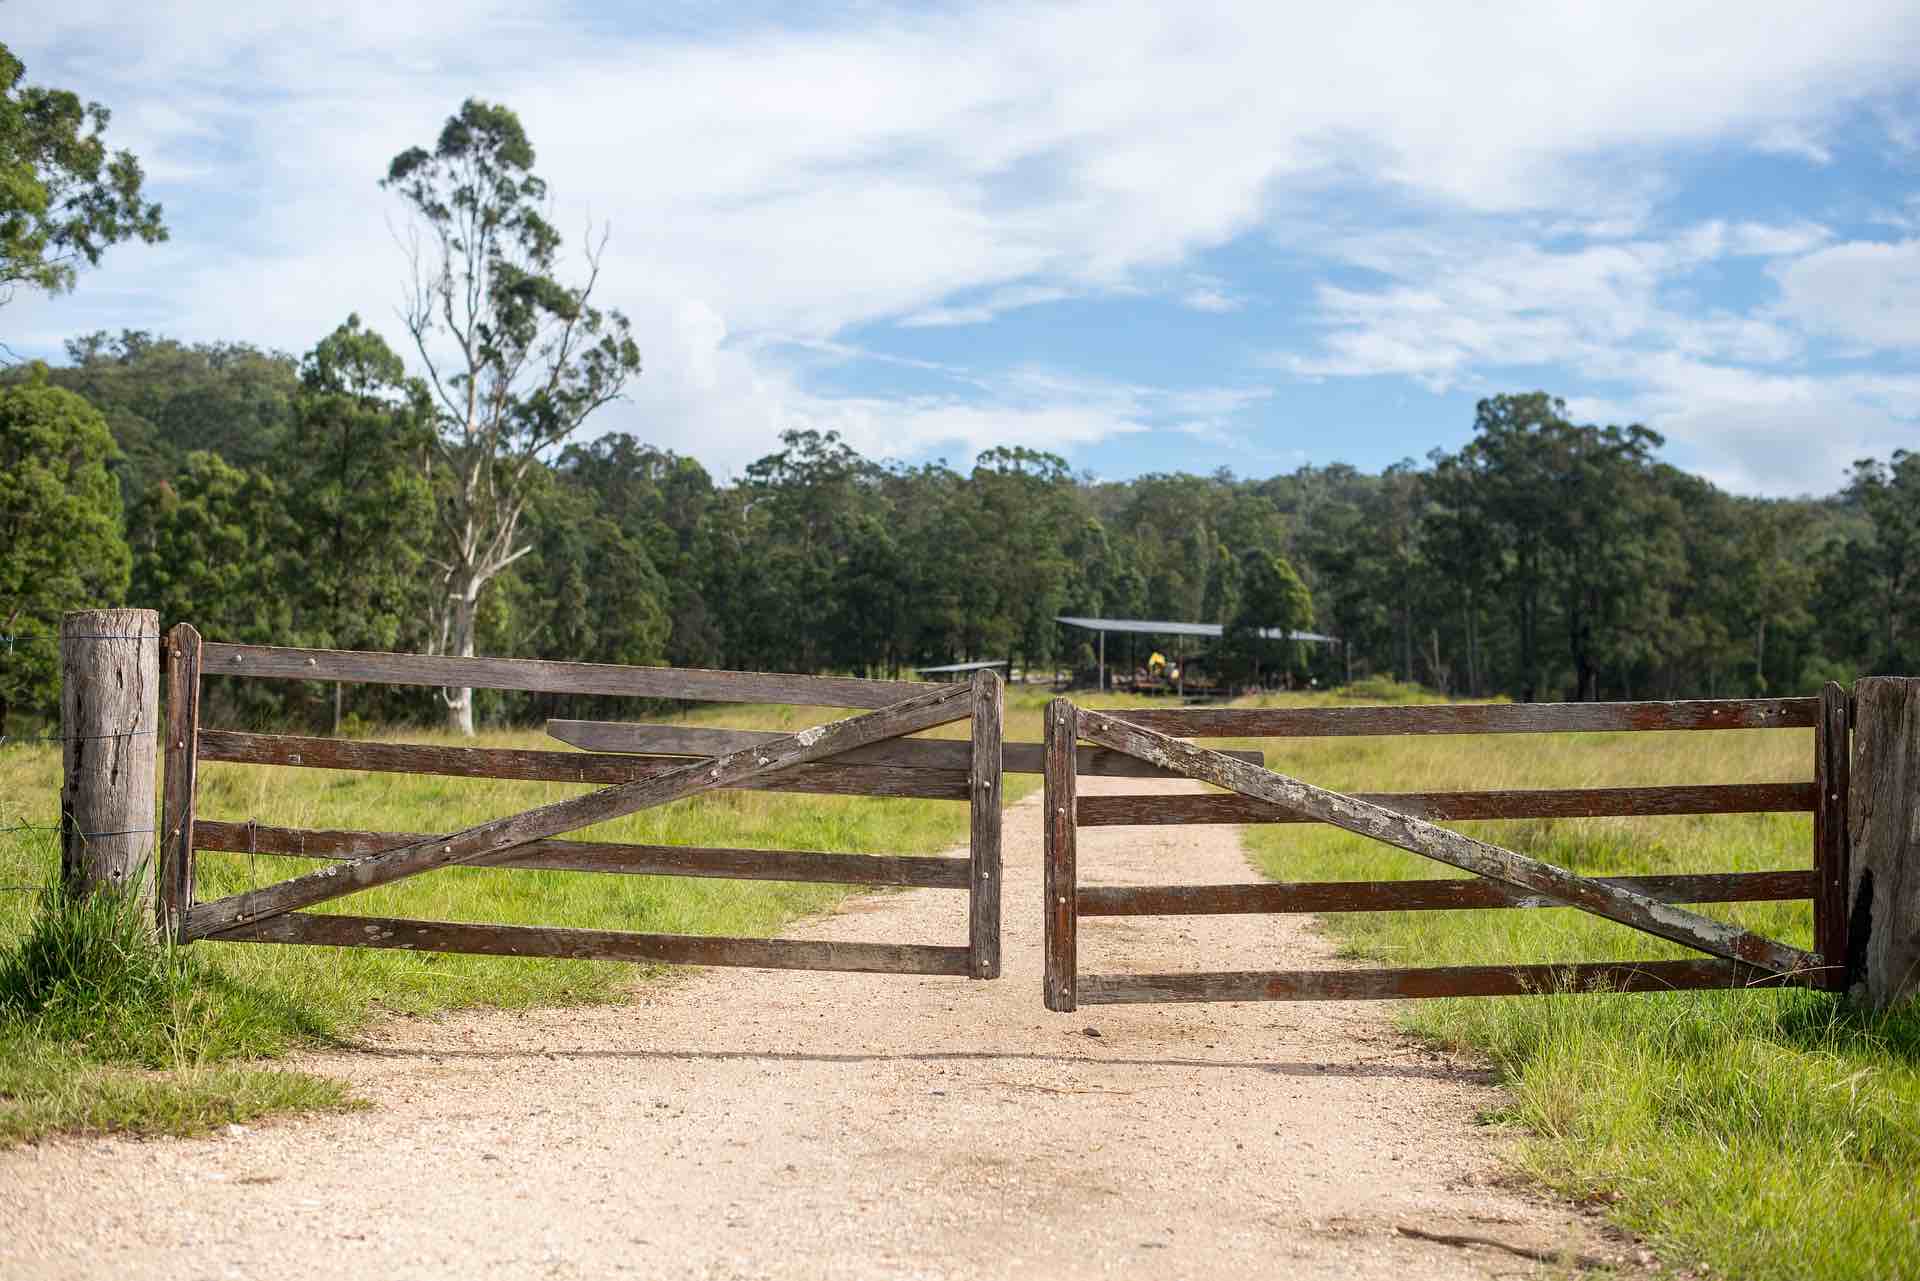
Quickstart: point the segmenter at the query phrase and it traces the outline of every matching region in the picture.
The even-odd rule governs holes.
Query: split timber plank
[[[1817,722],[1820,699],[1802,698],[1693,701],[1535,704],[1461,704],[1311,708],[1220,708],[1126,709],[1105,714],[1140,727],[1179,737],[1289,737],[1809,728]]]
[[[998,979],[1001,969],[1003,793],[1003,690],[1000,676],[990,669],[975,671],[971,681],[973,696],[970,750],[969,866],[970,870],[969,924],[970,974],[974,979]]]
[[[780,734],[766,731],[732,730],[665,724],[551,719],[546,724],[547,734],[559,741],[591,752],[616,752],[645,755],[711,756],[775,740]],[[970,744],[957,740],[899,739],[848,752],[827,762],[834,765],[880,765],[966,771],[970,766]],[[1078,749],[1076,771],[1082,775],[1151,778],[1177,777],[1148,763],[1108,749],[1085,747]],[[1045,745],[1039,743],[1007,743],[1003,745],[1003,773],[1043,774]],[[1229,754],[1257,765],[1265,759],[1259,751],[1240,750]]]
[[[157,843],[157,922],[164,938],[177,939],[194,896],[197,761],[201,688],[200,669],[202,640],[192,624],[181,623],[172,628],[166,646],[166,710],[161,831]]]
[[[234,928],[219,935],[219,941],[386,948],[420,951],[758,968],[966,976],[968,952],[966,947],[650,934],[570,928],[459,923],[292,912]]]
[[[1818,964],[1804,951],[1696,913],[1532,859],[1419,819],[1304,783],[1087,709],[1076,709],[1080,736],[1239,793],[1304,813],[1319,820],[1456,867],[1562,901],[1593,914],[1685,946],[1780,973],[1806,972]]]
[[[766,702],[798,705],[876,709],[925,693],[928,684],[789,674],[595,664],[544,660],[403,654],[211,643],[204,646],[205,675],[474,688],[718,702]]]
[[[1189,886],[1082,886],[1078,892],[1078,913],[1084,916],[1186,915],[1564,908],[1567,904],[1481,878],[1366,882],[1283,882]],[[1740,873],[1607,877],[1595,879],[1668,903],[1780,901],[1812,898],[1816,876],[1810,868]]]
[[[1077,709],[1068,699],[1055,698],[1046,707],[1043,737],[1047,759],[1043,789],[1043,1004],[1054,1012],[1072,1012],[1076,1007],[1077,943],[1077,830],[1074,818],[1078,776],[1073,764],[1077,736]]]
[[[1234,972],[1079,976],[1077,996],[1081,1005],[1174,1002],[1238,1002],[1296,1000],[1350,1000],[1659,991],[1805,985],[1804,977],[1769,974],[1731,961],[1702,959],[1548,965],[1476,966],[1318,971]]]
[[[1496,820],[1547,817],[1643,816],[1769,812],[1807,812],[1815,810],[1819,792],[1813,783],[1753,784],[1518,790],[1467,792],[1354,793],[1354,799],[1431,821]],[[1080,798],[1076,821],[1083,826],[1189,824],[1302,823],[1317,820],[1250,797],[1215,795],[1105,795]]]
[[[660,777],[687,766],[688,760],[564,751],[459,747],[203,730],[199,739],[201,760],[235,763],[444,776],[608,784]],[[901,766],[824,764],[804,765],[775,774],[728,784],[741,789],[822,794],[965,800],[970,798],[966,768],[937,770]],[[757,746],[779,741],[783,736],[772,735]]]
[[[190,939],[216,935],[236,926],[276,916],[441,867],[458,864],[717,788],[827,757],[854,747],[965,718],[971,711],[971,687],[953,684],[857,717],[809,728],[774,744],[693,763],[658,777],[633,781],[488,822],[445,837],[326,868],[190,909],[184,934]]]
[[[550,840],[534,841],[469,863],[463,866],[535,870],[960,889],[969,887],[969,861],[951,857],[877,855]],[[363,857],[435,839],[432,834],[330,829],[300,829],[203,819],[195,826],[197,846],[202,850],[338,861]]]

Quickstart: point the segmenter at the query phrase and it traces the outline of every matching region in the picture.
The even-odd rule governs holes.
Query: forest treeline
[[[1846,486],[1828,497],[1779,500],[1733,496],[1663,461],[1653,431],[1572,424],[1559,401],[1537,392],[1481,401],[1468,445],[1370,474],[1336,463],[1263,478],[1159,473],[1116,482],[1074,474],[1061,458],[1019,447],[988,450],[966,467],[867,459],[831,433],[791,432],[735,480],[718,480],[696,461],[620,434],[567,444],[535,460],[514,560],[478,599],[479,652],[606,662],[893,675],[909,666],[987,658],[1092,674],[1090,635],[1055,624],[1057,614],[1224,622],[1229,632],[1215,663],[1233,680],[1284,674],[1327,684],[1381,673],[1456,694],[1571,699],[1787,694],[1870,671],[1920,671],[1920,454],[1858,462]],[[0,633],[25,637],[56,631],[62,609],[120,603],[150,607],[222,641],[428,651],[453,474],[434,463],[432,404],[382,337],[352,318],[300,359],[235,342],[191,345],[134,331],[72,340],[68,366],[14,370],[0,395]],[[334,717],[435,719],[431,692],[360,687],[336,710],[330,689],[254,685],[240,710],[265,720],[322,724]],[[0,645],[0,706],[15,717],[48,718],[55,689],[51,645]],[[1251,636],[1258,626],[1313,629],[1342,638],[1342,646],[1280,646]],[[516,718],[552,712],[536,696],[483,695],[483,717]]]

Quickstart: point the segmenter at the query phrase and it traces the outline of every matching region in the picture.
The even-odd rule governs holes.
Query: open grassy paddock
[[[1405,1027],[1491,1058],[1514,1092],[1508,1120],[1530,1132],[1521,1157],[1527,1172],[1565,1195],[1608,1203],[1617,1220],[1651,1237],[1674,1266],[1708,1263],[1717,1275],[1776,1278],[1879,1278],[1920,1275],[1920,1012],[1869,1023],[1816,992],[1756,991],[1424,1001],[1403,1006]],[[1796,781],[1813,777],[1812,730],[1267,740],[1268,766],[1337,790],[1423,790]],[[1460,824],[1461,830],[1585,874],[1618,874],[1759,870],[1812,865],[1812,816],[1779,814],[1515,821]],[[1322,919],[1347,953],[1401,966],[1679,957],[1686,951],[1573,909],[1335,914]],[[1261,871],[1282,880],[1411,879],[1460,875],[1443,865],[1320,825],[1250,826],[1245,840]],[[1702,906],[1700,910],[1803,947],[1811,947],[1811,907],[1798,902]]]
[[[1822,994],[1766,992],[1429,1001],[1402,1007],[1412,1031],[1490,1057],[1514,1091],[1505,1121],[1528,1132],[1518,1158],[1527,1173],[1570,1197],[1605,1202],[1618,1221],[1649,1237],[1671,1265],[1730,1276],[1823,1278],[1920,1276],[1920,1015],[1865,1022]],[[138,926],[35,913],[38,897],[17,888],[46,882],[58,862],[54,837],[31,829],[0,835],[0,1061],[0,1142],[64,1130],[187,1132],[272,1111],[352,1106],[340,1084],[274,1066],[272,1059],[394,1013],[611,1000],[644,972],[617,964],[209,943],[171,954],[143,953]],[[1315,783],[1358,791],[1804,780],[1812,775],[1811,731],[1267,740],[1268,764]],[[318,910],[703,934],[771,934],[847,892],[833,886],[453,868],[326,906]],[[447,831],[585,790],[572,785],[203,765],[202,815],[296,826]],[[965,804],[734,791],[690,800],[591,829],[594,837],[620,841],[927,854],[965,839]],[[1465,825],[1478,835],[1582,872],[1617,874],[1806,867],[1812,862],[1809,815],[1519,821]],[[1520,910],[1327,916],[1324,923],[1349,954],[1403,966],[1684,956],[1681,950],[1575,911]],[[1449,869],[1325,827],[1281,825],[1246,829],[1249,852],[1263,872],[1285,880],[1388,879],[1454,875]],[[56,748],[0,748],[0,828],[54,822],[60,769]],[[313,867],[297,859],[201,854],[200,896],[213,897]],[[845,713],[796,707],[702,707],[684,718],[700,725],[792,729]],[[1800,903],[1705,908],[1804,947],[1810,944],[1810,910]],[[1044,692],[1009,691],[1006,738],[1037,742]],[[538,730],[482,734],[482,745],[555,747]],[[1038,788],[1037,776],[1008,775],[1007,802]],[[1192,968],[1233,968],[1256,959],[1198,955]],[[396,730],[392,739],[440,742],[439,734]],[[1337,701],[1310,695],[1268,702]]]

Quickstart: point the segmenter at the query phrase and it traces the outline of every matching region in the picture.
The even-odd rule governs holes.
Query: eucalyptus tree
[[[559,280],[562,237],[546,216],[547,183],[533,172],[535,152],[515,112],[503,106],[469,98],[446,123],[432,149],[413,147],[394,157],[382,186],[398,195],[414,217],[408,247],[412,281],[403,313],[435,400],[438,430],[431,456],[441,534],[431,562],[435,573],[430,643],[438,653],[473,655],[479,601],[488,584],[532,549],[521,528],[544,455],[562,446],[595,411],[612,401],[641,369],[641,357],[623,314],[594,305],[607,235],[587,239],[584,276],[570,285]],[[452,728],[471,734],[474,720],[471,689],[443,691]]]
[[[23,84],[25,65],[5,46],[0,44],[0,303],[9,299],[14,288],[22,285],[55,294],[73,288],[81,263],[96,266],[106,246],[136,238],[151,243],[167,239],[160,206],[143,198],[144,175],[135,156],[125,149],[109,153],[103,135],[111,114],[99,102],[83,102],[71,91]]]
[[[353,315],[315,346],[302,363],[296,408],[276,470],[286,493],[288,512],[302,536],[290,551],[301,570],[288,589],[295,602],[294,628],[304,643],[333,648],[390,650],[418,643],[421,570],[433,536],[435,503],[420,464],[432,440],[430,405],[425,387],[406,375],[403,362],[380,335]],[[339,733],[344,709],[344,683],[333,685],[333,726]]]

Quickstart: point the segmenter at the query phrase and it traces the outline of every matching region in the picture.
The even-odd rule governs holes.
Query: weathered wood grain
[[[1060,1013],[1076,1009],[1077,937],[1077,831],[1074,819],[1077,783],[1074,753],[1077,740],[1077,710],[1070,700],[1056,697],[1046,708],[1043,737],[1047,761],[1043,782],[1043,954],[1044,966],[1043,995],[1046,1008]]]
[[[448,953],[606,960],[710,966],[966,976],[968,952],[966,947],[855,942],[761,939],[635,933],[572,928],[479,924],[295,913],[232,928],[220,935],[220,941],[387,948]]]
[[[169,631],[166,648],[166,716],[163,764],[162,822],[156,846],[158,856],[156,910],[157,925],[163,937],[178,939],[186,910],[192,905],[195,880],[195,828],[197,777],[197,747],[199,730],[201,637],[193,626],[182,622]]]
[[[717,788],[830,756],[854,747],[964,718],[971,710],[969,686],[945,686],[879,710],[808,729],[777,743],[691,764],[658,777],[632,781],[485,823],[446,837],[336,865],[190,909],[187,918],[186,937],[208,937],[238,925],[283,914],[440,867],[463,862]]]
[[[878,709],[926,691],[926,684],[790,674],[610,665],[526,659],[445,656],[290,648],[208,642],[202,651],[206,675],[418,685],[722,702],[766,702],[831,707]]]
[[[1875,1010],[1887,1010],[1920,992],[1920,677],[1870,677],[1856,682],[1849,816],[1851,875],[1848,916],[1847,955],[1851,990]]]
[[[969,942],[972,978],[993,979],[1000,975],[1002,852],[1002,749],[1003,703],[1001,678],[991,670],[980,670],[973,674],[969,785],[971,792],[969,839],[970,890],[969,909]]]
[[[1389,809],[1321,789],[1093,711],[1077,709],[1079,735],[1230,790],[1306,814],[1349,831],[1567,903],[1598,916],[1686,946],[1781,973],[1808,971],[1815,964],[1806,952],[1691,911],[1588,878]]]
[[[443,776],[611,784],[664,776],[688,765],[684,759],[529,749],[478,748],[201,730],[199,757],[207,761]],[[808,765],[727,785],[744,789],[820,794],[966,800],[970,797],[966,771],[879,765],[821,764]]]
[[[60,796],[61,881],[77,895],[106,891],[132,898],[144,914],[154,913],[156,749],[159,731],[160,641],[157,612],[141,608],[70,611],[62,617],[59,642],[62,781]]]
[[[1814,859],[1818,885],[1814,897],[1814,951],[1824,967],[1825,988],[1844,992],[1849,984],[1847,954],[1849,865],[1848,812],[1850,781],[1850,721],[1848,692],[1837,683],[1828,682],[1821,693],[1822,712],[1815,738],[1815,764]]]
[[[1434,822],[1556,817],[1640,816],[1761,812],[1806,812],[1815,809],[1818,791],[1812,783],[1755,784],[1518,790],[1470,792],[1354,793],[1355,799]],[[1077,821],[1082,826],[1185,824],[1298,823],[1320,821],[1246,796],[1217,794],[1169,796],[1139,795],[1085,796],[1078,801]]]
[[[1550,965],[1480,966],[1316,971],[1234,972],[1079,976],[1078,1000],[1084,1005],[1173,1002],[1235,1002],[1297,1000],[1352,1000],[1654,991],[1804,985],[1806,977],[1777,975],[1725,960],[1704,959]]]
[[[777,732],[721,729],[680,725],[552,719],[546,722],[546,733],[557,740],[588,751],[647,755],[712,756],[777,739]],[[867,764],[965,771],[970,767],[971,745],[955,740],[903,739],[868,746],[832,759],[831,765]],[[1083,747],[1077,750],[1077,770],[1082,775],[1151,778],[1175,777],[1148,763],[1105,748]],[[1044,773],[1044,746],[1038,743],[1004,743],[1002,772],[1033,774]],[[1228,754],[1259,765],[1265,759],[1259,751],[1239,750]]]
[[[1283,882],[1186,886],[1084,886],[1079,889],[1078,914],[1084,916],[1185,915],[1563,908],[1565,903],[1488,880],[1475,878],[1370,882]],[[1668,903],[1778,901],[1811,898],[1816,876],[1809,868],[1758,872],[1607,877],[1595,879]]]
[[[636,844],[548,839],[533,842],[469,862],[463,866],[536,870],[961,889],[970,888],[969,860],[954,857],[856,854]],[[300,829],[201,819],[196,828],[199,849],[344,861],[433,840],[432,834],[329,829]]]
[[[1287,737],[1806,728],[1816,724],[1820,700],[1805,698],[1694,701],[1536,704],[1459,704],[1367,707],[1126,709],[1107,713],[1130,724],[1178,737]]]

